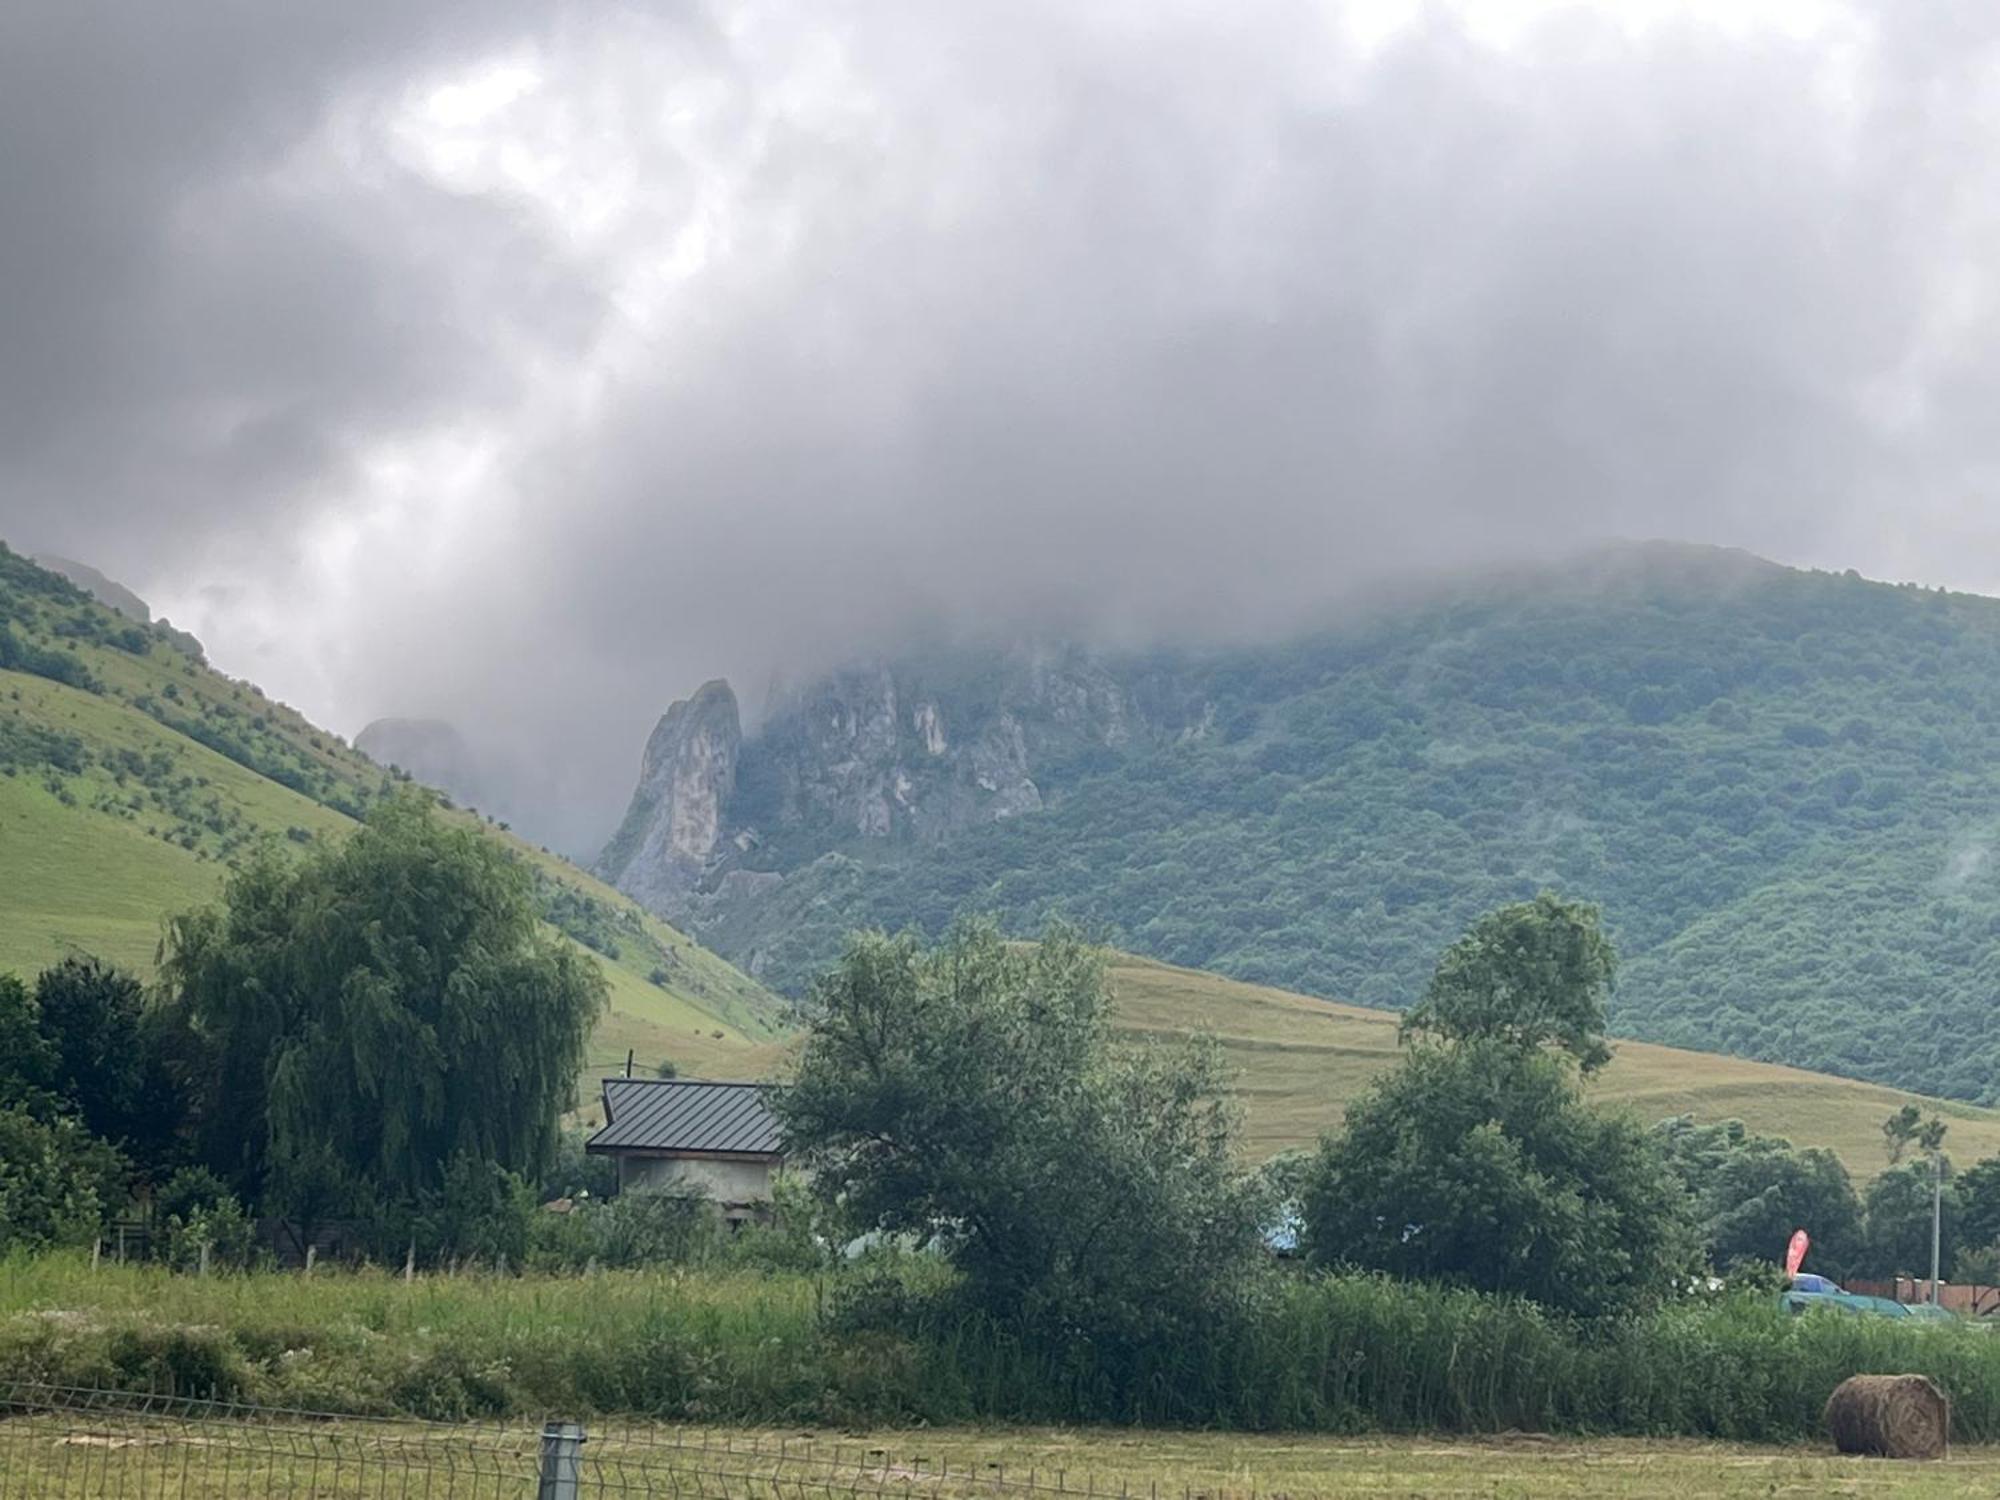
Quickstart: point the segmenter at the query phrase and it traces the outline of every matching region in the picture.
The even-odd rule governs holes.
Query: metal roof
[[[615,1078],[603,1081],[606,1123],[586,1144],[587,1151],[637,1150],[770,1155],[781,1154],[779,1126],[765,1104],[769,1085],[756,1083]]]

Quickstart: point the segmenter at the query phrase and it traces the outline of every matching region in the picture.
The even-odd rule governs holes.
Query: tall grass
[[[450,1418],[563,1411],[623,1413],[683,1421],[866,1423],[1016,1421],[1152,1423],[1268,1430],[1547,1431],[1787,1440],[1815,1433],[1823,1400],[1839,1380],[1855,1372],[1922,1371],[1951,1393],[1960,1441],[2000,1441],[2000,1334],[1828,1315],[1786,1318],[1758,1299],[1689,1304],[1618,1323],[1578,1326],[1517,1302],[1358,1277],[1277,1278],[1211,1338],[1153,1346],[1111,1362],[1081,1339],[1049,1347],[979,1317],[933,1315],[887,1330],[825,1317],[842,1277],[645,1270],[576,1278],[401,1277],[379,1272],[191,1277],[52,1257],[0,1261],[0,1379],[159,1388],[327,1410]]]

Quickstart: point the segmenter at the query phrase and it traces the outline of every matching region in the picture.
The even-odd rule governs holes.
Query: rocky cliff
[[[840,670],[781,696],[752,735],[742,734],[735,695],[726,682],[712,682],[662,716],[647,745],[636,790],[624,821],[598,862],[598,872],[656,911],[686,921],[727,920],[747,901],[769,902],[788,873],[834,853],[866,858],[874,851],[941,841],[960,831],[1041,810],[1050,799],[1037,778],[1039,767],[1127,744],[1144,725],[1129,690],[1082,651],[1067,647],[1016,647]]]
[[[658,722],[645,747],[638,785],[621,826],[597,862],[599,873],[657,912],[687,909],[689,896],[720,849],[727,812],[735,791],[737,762],[742,740],[737,700],[727,681],[715,680],[704,685],[692,698],[674,703]]]

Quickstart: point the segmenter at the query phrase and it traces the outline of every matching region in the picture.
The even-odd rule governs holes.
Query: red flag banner
[[[1785,1270],[1788,1277],[1793,1277],[1798,1274],[1810,1242],[1806,1231],[1799,1229],[1791,1236],[1785,1258]]]

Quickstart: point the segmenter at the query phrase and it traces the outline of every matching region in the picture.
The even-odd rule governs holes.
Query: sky
[[[1789,562],[2000,593],[2000,7],[1770,0],[1356,0],[620,3],[15,0],[0,25],[0,539],[94,563],[203,638],[216,662],[349,736],[377,715],[444,716],[534,782],[539,826],[583,853],[617,820],[653,719],[707,677],[730,675],[753,712],[764,685],[941,629],[1066,632],[1119,641],[1282,632],[1385,578],[1551,556],[1596,539],[1657,536],[1741,546]]]

